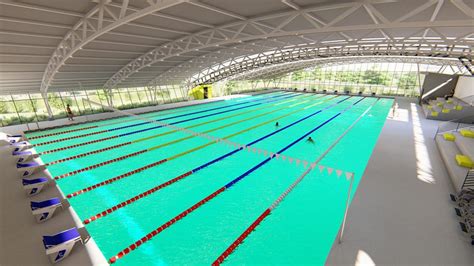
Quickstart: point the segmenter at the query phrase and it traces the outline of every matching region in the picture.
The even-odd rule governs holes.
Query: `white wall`
[[[457,82],[457,83],[455,91],[454,96],[472,105],[474,105],[474,77],[472,76],[460,76]]]

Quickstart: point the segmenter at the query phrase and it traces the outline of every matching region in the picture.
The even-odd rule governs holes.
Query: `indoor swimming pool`
[[[105,257],[112,263],[123,265],[155,264],[160,265],[225,263],[231,265],[252,264],[324,264],[341,226],[350,182],[343,173],[354,172],[353,197],[393,102],[387,98],[274,91],[269,93],[148,113],[31,132],[26,134],[64,195],[84,224]],[[269,209],[288,188],[330,147],[329,151],[307,176],[275,208]],[[334,146],[330,146],[345,132],[348,133]]]

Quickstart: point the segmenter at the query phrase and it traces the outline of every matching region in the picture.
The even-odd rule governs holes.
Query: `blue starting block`
[[[39,164],[38,162],[32,161],[33,162],[21,163],[17,163],[17,170],[22,174],[20,175],[24,177],[29,176],[38,171],[44,170],[46,168],[45,165]]]
[[[16,157],[18,163],[25,162],[33,159],[39,157],[39,155],[33,151],[29,150],[31,151],[16,151],[12,152],[12,155]]]
[[[55,211],[60,207],[62,208],[65,207],[69,207],[69,203],[66,200],[62,201],[59,198],[55,197],[57,198],[53,198],[46,200],[38,202],[34,202],[32,201],[30,205],[32,213],[35,217],[37,222],[43,222],[49,219],[53,216]]]
[[[15,143],[20,142],[25,140],[25,137],[22,135],[7,135],[7,140],[11,143]]]
[[[14,152],[21,151],[32,148],[34,146],[26,141],[22,141],[20,142],[11,143],[11,147],[12,145],[14,148],[13,150]]]
[[[61,232],[55,235],[49,236],[43,236],[43,243],[47,254],[49,258],[52,263],[56,263],[62,260],[68,256],[74,247],[75,243],[79,242],[83,244],[88,240],[83,240],[81,234],[77,228],[72,228]]]
[[[49,183],[49,179],[45,177],[39,177],[41,178],[29,179],[23,179],[22,181],[23,187],[27,193],[28,196],[32,196],[38,194],[42,190],[45,185]]]

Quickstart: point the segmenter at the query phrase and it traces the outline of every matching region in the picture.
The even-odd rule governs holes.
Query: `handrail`
[[[463,120],[471,118],[474,120],[474,115],[471,114],[460,118],[453,119],[448,121],[444,121],[439,123],[435,134],[434,135],[434,139],[440,133],[445,132],[450,130],[443,131],[440,131],[440,128],[445,125],[455,123],[457,123],[456,130],[454,131],[458,131],[459,129],[459,127]]]
[[[466,187],[474,187],[474,169],[469,169],[467,173],[462,186],[461,189],[462,190]]]

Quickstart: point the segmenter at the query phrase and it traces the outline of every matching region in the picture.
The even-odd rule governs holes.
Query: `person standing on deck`
[[[69,104],[67,104],[66,109],[67,114],[68,118],[68,120],[73,121],[74,121],[73,116],[74,116]]]

